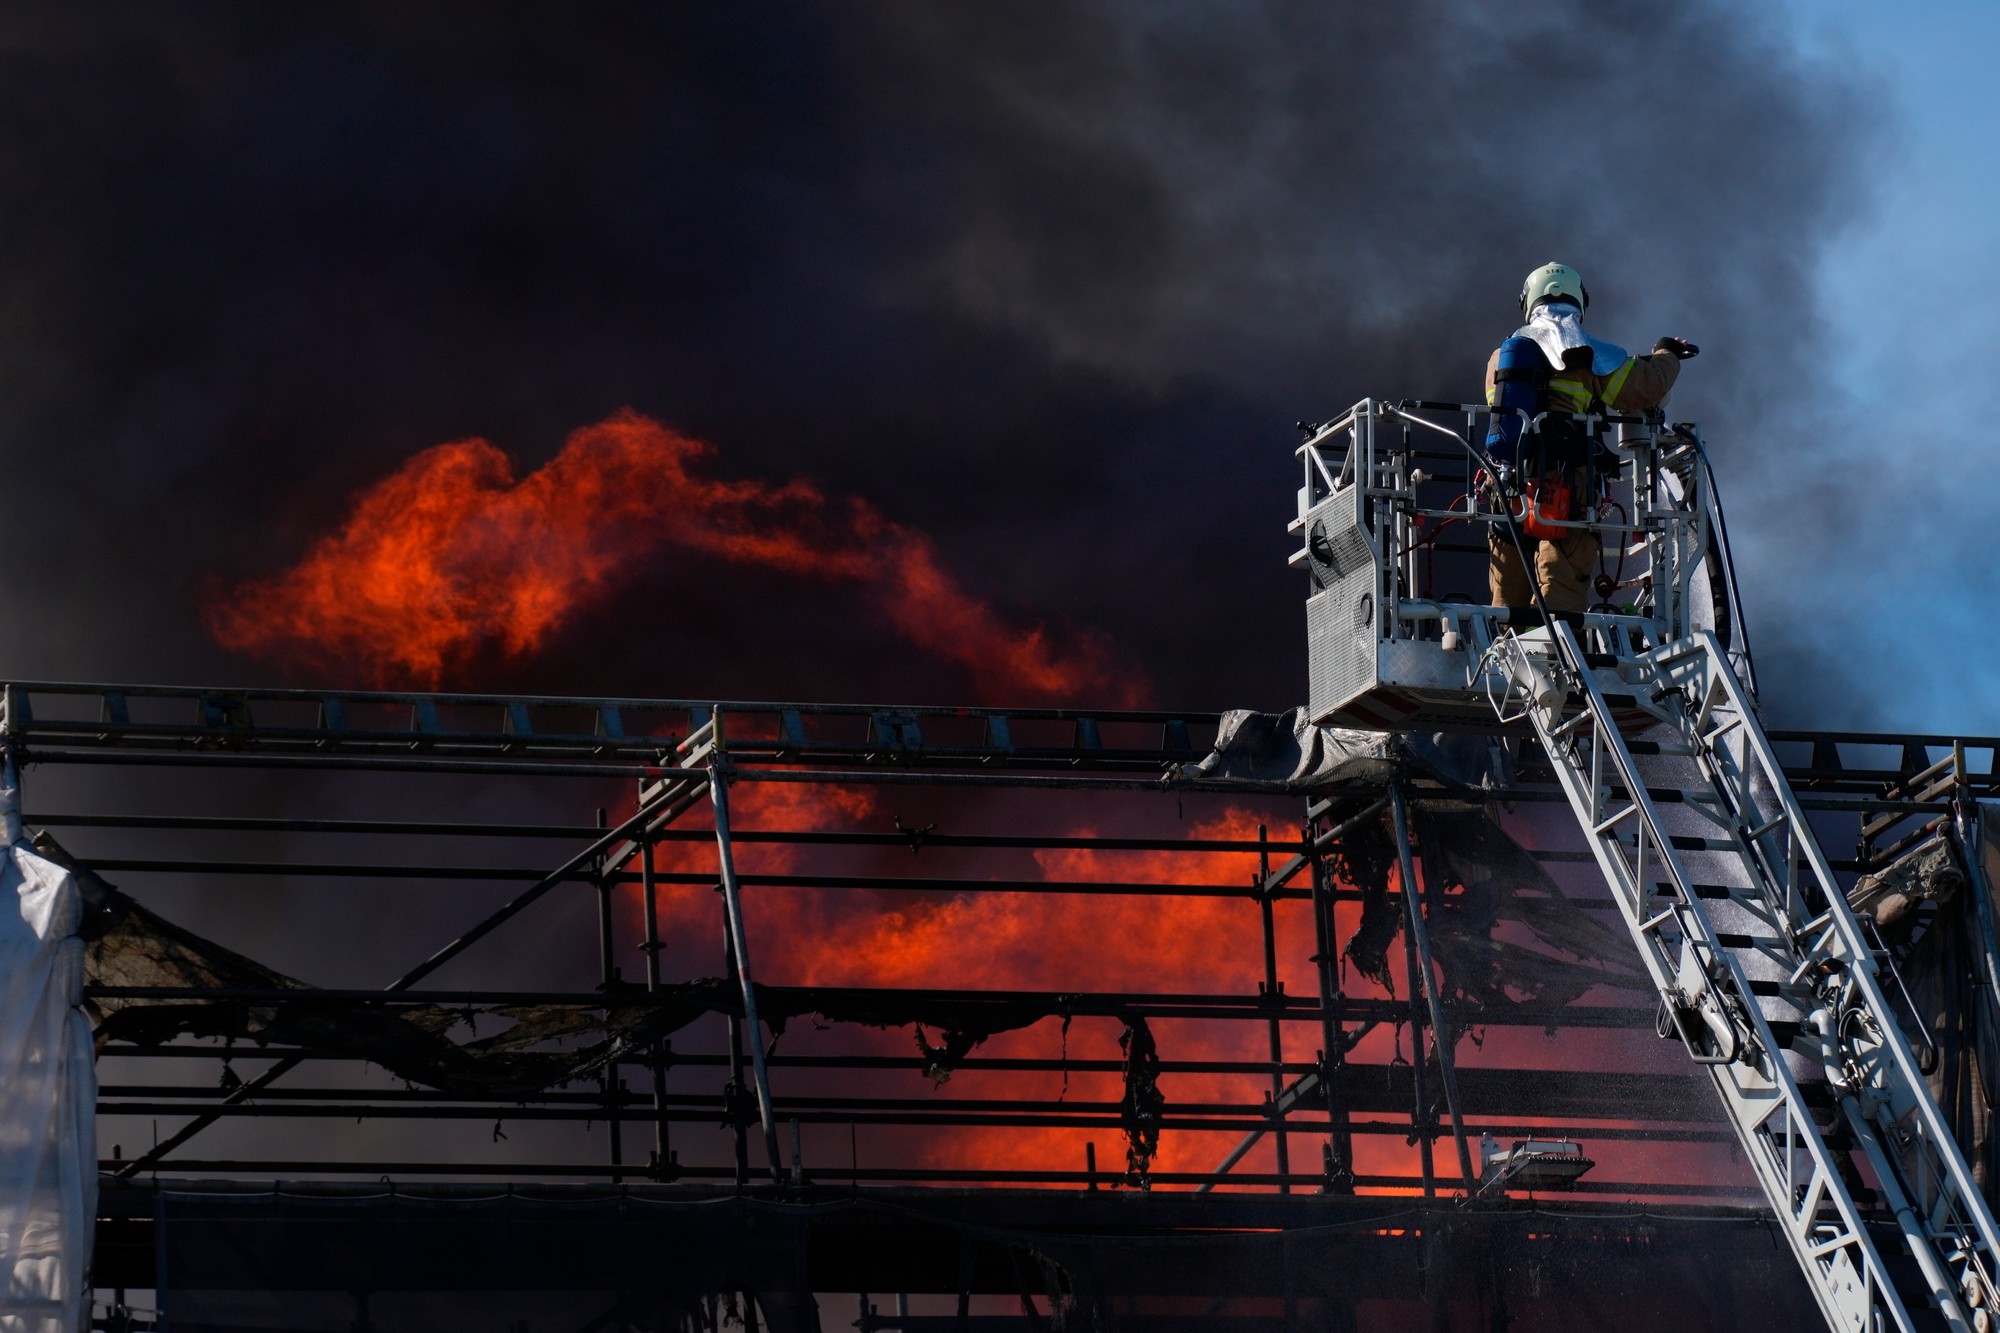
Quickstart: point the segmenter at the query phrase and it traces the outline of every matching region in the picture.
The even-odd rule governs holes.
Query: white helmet
[[[1583,310],[1588,308],[1589,296],[1580,276],[1574,269],[1559,263],[1551,262],[1532,272],[1523,283],[1519,299],[1521,311],[1525,317],[1535,306],[1545,301],[1561,299],[1577,303]]]

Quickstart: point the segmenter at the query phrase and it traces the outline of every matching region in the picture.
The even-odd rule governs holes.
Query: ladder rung
[[[1704,746],[1711,747],[1719,740],[1733,730],[1742,725],[1743,720],[1741,716],[1731,718],[1705,734],[1702,739]]]
[[[1738,844],[1732,840],[1702,838],[1691,835],[1681,835],[1677,834],[1668,836],[1667,841],[1672,848],[1681,851],[1731,851],[1738,850]],[[1629,848],[1635,846],[1633,839],[1620,837],[1620,843]]]
[[[1721,946],[1731,949],[1755,949],[1761,946],[1782,947],[1785,942],[1776,938],[1761,938],[1737,932],[1717,932],[1716,939]]]
[[[1641,933],[1650,932],[1675,917],[1673,908],[1669,908],[1643,920],[1638,928]]]
[[[1788,821],[1789,815],[1781,810],[1777,815],[1765,823],[1752,830],[1747,831],[1745,835],[1745,841],[1753,841],[1776,829]]]
[[[1603,835],[1620,822],[1639,812],[1638,805],[1627,805],[1622,809],[1607,817],[1592,827],[1594,835]]]
[[[1553,729],[1551,736],[1555,738],[1563,738],[1581,730],[1592,721],[1594,714],[1591,710],[1586,709]]]
[[[1690,886],[1696,898],[1706,900],[1727,900],[1734,896],[1733,891],[1726,886],[1698,883]],[[1678,900],[1678,892],[1672,884],[1663,882],[1656,882],[1655,887],[1657,894]]]
[[[1909,791],[1921,788],[1943,775],[1947,775],[1943,784],[1947,789],[1955,780],[1955,754],[1947,754],[1944,758],[1932,763],[1903,781],[1891,792],[1892,796],[1902,796]]]

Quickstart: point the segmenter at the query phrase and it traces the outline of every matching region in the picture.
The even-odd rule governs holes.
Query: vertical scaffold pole
[[[1274,1120],[1276,1161],[1281,1193],[1290,1193],[1288,1137],[1283,1127],[1283,1109],[1280,1102],[1285,1090],[1283,1063],[1282,1025],[1276,1013],[1281,994],[1277,973],[1274,910],[1267,826],[1260,823],[1258,833],[1260,846],[1258,880],[1265,972],[1264,990],[1266,1003],[1272,1006],[1272,1015],[1267,1024],[1271,1064],[1271,1109]]]
[[[1408,919],[1407,956],[1419,974],[1412,976],[1412,1003],[1418,1000],[1418,984],[1428,1000],[1429,1014],[1439,1059],[1440,1076],[1453,1129],[1458,1159],[1466,1190],[1477,1189],[1457,1090],[1453,1054],[1454,1036],[1446,1018],[1433,965],[1426,924],[1416,880],[1403,792],[1399,783],[1390,784],[1392,823],[1398,854],[1399,872]],[[1428,1180],[1430,1162],[1426,1161],[1426,1176]]]
[[[1409,1020],[1412,1042],[1411,1066],[1413,1089],[1411,1112],[1411,1129],[1419,1150],[1423,1192],[1425,1197],[1434,1197],[1436,1190],[1428,1078],[1428,1057],[1425,1036],[1426,1013],[1420,986],[1419,962],[1416,955],[1413,932],[1404,930],[1406,975],[1411,993],[1409,999]]]
[[[10,847],[23,837],[21,784],[14,749],[14,740],[0,727],[0,848]]]
[[[659,932],[656,873],[654,865],[652,829],[641,830],[639,843],[645,961],[647,993],[656,996],[661,986],[662,972],[660,958],[662,944]],[[671,1162],[670,1125],[668,1121],[665,1083],[666,1045],[663,1038],[654,1045],[649,1058],[656,1123],[656,1167],[663,1173]]]
[[[599,902],[599,941],[601,990],[610,1001],[616,978],[614,911],[608,861],[600,855],[592,865]],[[613,1060],[606,1065],[601,1076],[609,1143],[609,1160],[613,1170],[610,1177],[613,1183],[622,1183],[622,1125],[619,1102],[623,1088],[617,1061]],[[601,807],[596,810],[596,826],[602,832],[608,828],[607,811]]]
[[[733,1095],[729,1101],[735,1175],[735,1183],[739,1188],[747,1185],[749,1179],[747,1129],[747,1123],[743,1115],[740,1099],[747,1086],[747,1064],[743,1039],[744,1023],[740,1015],[730,1011],[725,1018],[726,1038],[730,1069],[730,1090]],[[723,934],[725,976],[736,976],[736,951],[728,926],[725,907]]]
[[[1352,1137],[1340,1088],[1346,1052],[1343,1016],[1343,994],[1338,980],[1339,950],[1331,880],[1321,851],[1315,818],[1309,808],[1305,832],[1309,855],[1322,1032],[1321,1087],[1329,1123],[1327,1191],[1351,1195],[1353,1188]]]
[[[784,1183],[784,1170],[774,1117],[751,964],[743,918],[740,887],[733,862],[727,788],[724,775],[723,714],[719,707],[711,711],[716,748],[709,765],[710,796],[718,848],[718,862],[736,978],[740,987],[745,1033],[748,1041],[760,1123],[767,1146],[769,1165],[774,1181]]]
[[[21,787],[15,753],[16,729],[22,709],[17,687],[10,684],[0,690],[0,847],[10,847],[23,837]]]

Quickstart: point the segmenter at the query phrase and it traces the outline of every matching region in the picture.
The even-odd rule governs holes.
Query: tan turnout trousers
[[[1521,535],[1521,541],[1534,559],[1536,581],[1550,612],[1584,612],[1593,600],[1592,584],[1602,543],[1594,533],[1577,532],[1558,542]],[[1489,589],[1493,606],[1532,607],[1535,601],[1521,557],[1505,527],[1489,524]]]

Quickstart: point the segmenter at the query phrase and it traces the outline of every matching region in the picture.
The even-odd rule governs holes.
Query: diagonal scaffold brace
[[[559,886],[603,858],[615,864],[630,856],[653,832],[676,819],[706,795],[709,746],[703,745],[677,769],[671,769],[651,788],[632,816],[604,833],[556,868],[385,987],[385,993],[403,992],[442,967]],[[129,1178],[153,1166],[222,1118],[218,1113],[204,1113],[117,1170],[118,1177]],[[220,1105],[229,1106],[243,1103],[305,1062],[301,1056],[284,1058],[233,1090]]]
[[[740,994],[751,1059],[756,1105],[773,1181],[783,1184],[785,1177],[770,1088],[768,1067],[743,915],[741,886],[735,868],[729,808],[727,758],[721,743],[723,723],[722,709],[716,708],[711,715],[717,746],[708,761],[707,780],[717,842],[718,867],[733,967]]]

